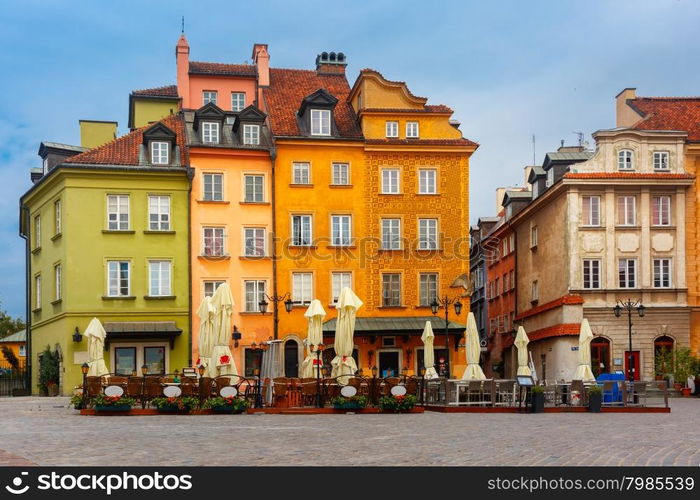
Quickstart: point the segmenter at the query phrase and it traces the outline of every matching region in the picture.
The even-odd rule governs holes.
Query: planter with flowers
[[[125,396],[109,396],[103,394],[97,395],[94,400],[94,407],[97,412],[121,412],[130,411],[132,407],[136,404],[136,400],[133,398]]]
[[[179,397],[158,397],[150,401],[150,404],[159,410],[159,412],[166,413],[181,413],[185,414],[188,413],[197,407],[199,402],[197,398],[189,396],[183,396]]]
[[[382,412],[402,413],[411,411],[414,407],[417,401],[416,395],[406,394],[408,395],[389,395],[381,397],[379,401],[379,406]]]
[[[74,409],[79,410],[84,408],[83,403],[83,396],[82,392],[74,394],[71,398],[70,403],[73,407]]]
[[[239,414],[244,412],[249,406],[248,401],[238,397],[233,396],[227,397],[220,397],[211,398],[206,400],[203,405],[203,409],[210,409],[216,413],[228,413]]]
[[[331,403],[335,409],[348,410],[354,410],[364,408],[368,405],[368,398],[363,395],[354,395],[356,396],[346,397],[340,396],[334,397],[331,401]]]

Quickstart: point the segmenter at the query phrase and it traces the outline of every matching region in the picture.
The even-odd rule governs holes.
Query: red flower
[[[230,357],[227,355],[222,355],[220,358],[220,363],[223,364],[228,364],[230,361]]]

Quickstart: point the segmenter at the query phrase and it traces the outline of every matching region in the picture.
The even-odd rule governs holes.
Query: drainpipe
[[[192,307],[193,309],[192,260],[191,226],[191,197],[194,174],[194,168],[187,166],[186,169],[186,174],[189,181],[187,200],[187,236],[188,276],[188,322],[189,326],[188,345],[188,366],[192,366],[192,340],[193,314]]]
[[[20,201],[20,208],[19,213],[20,217],[19,224],[19,234],[21,238],[25,240],[25,302],[26,346],[25,369],[26,389],[31,393],[32,349],[31,320],[31,287],[30,289],[31,264],[30,257],[31,253],[30,248],[30,240],[28,232],[29,224],[29,208]]]
[[[276,158],[277,154],[276,147],[273,146],[270,151],[271,167],[271,193],[272,227],[272,285],[273,289],[272,294],[275,299],[278,297],[277,268],[276,233],[277,226],[276,207],[276,187],[275,174]],[[279,338],[278,326],[279,315],[278,304],[279,300],[273,300],[273,337],[275,341]]]

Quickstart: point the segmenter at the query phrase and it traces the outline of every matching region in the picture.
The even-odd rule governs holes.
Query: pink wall
[[[202,92],[205,90],[218,92],[217,106],[226,111],[231,111],[231,92],[245,92],[246,96],[246,107],[253,103],[255,99],[255,93],[256,87],[254,78],[221,77],[215,76],[193,75],[189,75],[189,96],[183,101],[183,107],[191,109],[199,109],[203,104],[203,96]]]

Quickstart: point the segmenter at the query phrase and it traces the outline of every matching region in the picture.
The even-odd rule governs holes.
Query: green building
[[[169,373],[190,364],[190,350],[188,223],[190,177],[183,121],[179,115],[173,115],[91,150],[53,143],[42,143],[39,153],[43,162],[42,169],[32,169],[33,186],[20,199],[20,232],[27,241],[28,331],[32,392],[39,393],[38,376],[41,354],[47,347],[58,355],[60,362],[59,394],[69,394],[83,381],[80,367],[87,359],[87,340],[82,334],[92,317],[98,317],[107,332],[104,359],[111,372],[129,374],[146,364],[150,373]]]

